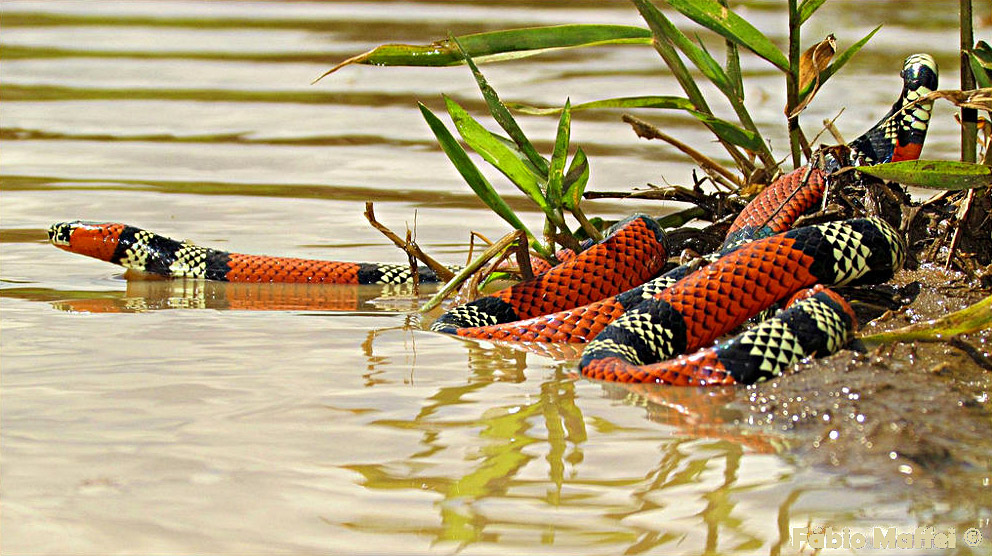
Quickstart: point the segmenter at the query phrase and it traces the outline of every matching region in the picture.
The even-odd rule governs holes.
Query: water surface
[[[375,200],[378,219],[397,230],[415,226],[418,243],[446,263],[463,262],[470,228],[495,239],[508,231],[468,190],[437,148],[415,105],[418,100],[440,110],[443,92],[480,114],[483,107],[467,69],[391,69],[351,66],[311,87],[310,81],[339,60],[384,42],[427,42],[455,33],[558,23],[642,24],[626,2],[79,2],[10,0],[0,6],[2,73],[0,124],[0,297],[3,405],[3,548],[6,553],[172,553],[789,554],[789,528],[815,524],[952,525],[963,529],[982,515],[920,506],[912,492],[873,477],[807,463],[791,455],[788,433],[733,424],[741,416],[724,408],[747,390],[635,392],[575,379],[573,363],[424,332],[407,292],[350,287],[300,288],[127,280],[111,265],[66,254],[46,244],[45,229],[53,222],[74,219],[121,221],[228,250],[335,259],[402,262],[402,255],[363,221],[364,201]],[[845,110],[837,125],[850,139],[884,114],[898,92],[901,59],[924,48],[945,67],[944,86],[955,87],[956,14],[924,2],[831,2],[806,28],[810,38],[835,33],[843,47],[884,22],[874,42],[810,105],[806,127]],[[676,86],[651,48],[630,46],[563,52],[483,68],[505,99],[541,106],[621,95],[676,94]],[[621,191],[649,183],[690,183],[692,167],[666,147],[637,140],[614,112],[576,114],[572,138],[592,156],[592,189]],[[782,79],[761,60],[745,57],[749,103],[783,157]],[[699,125],[674,113],[639,113],[716,157],[721,156]],[[925,156],[953,158],[958,135],[948,106],[939,106]],[[775,39],[783,39],[782,2],[755,2],[739,9]],[[589,203],[588,211],[607,217],[674,209],[657,203]],[[547,152],[554,137],[555,119],[521,118],[525,128]],[[529,210],[523,215],[536,229],[540,217]],[[502,192],[513,187],[491,175]]]

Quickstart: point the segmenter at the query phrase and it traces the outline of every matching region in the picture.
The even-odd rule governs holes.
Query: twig
[[[494,272],[497,268],[506,263],[508,258],[515,250],[507,249],[500,253],[498,257],[490,264],[483,269],[473,274],[467,285],[463,290],[467,290],[466,301],[473,301],[479,296],[480,284],[483,284]]]
[[[531,266],[529,246],[525,236],[522,241],[517,242],[516,254],[518,266],[522,279],[528,280],[534,277],[533,267]],[[519,230],[517,234],[521,233]]]
[[[587,235],[595,241],[601,241],[603,238],[602,233],[591,223],[578,205],[577,204],[571,212]]]
[[[419,266],[416,259],[410,251],[407,251],[407,255],[411,270],[411,277],[413,288],[413,295],[415,298],[419,298],[420,289],[419,291],[420,279]],[[413,244],[411,230],[408,228],[406,232],[406,245],[410,245]]]
[[[581,252],[581,246],[577,239],[570,233],[564,232],[566,233],[554,233],[552,237],[555,243],[557,243],[563,247],[571,250],[577,253]]]
[[[472,261],[463,269],[446,282],[444,286],[418,311],[422,313],[428,312],[436,307],[449,295],[454,291],[467,279],[474,274],[492,258],[500,254],[510,246],[519,241],[527,242],[526,234],[519,230],[505,236],[487,248],[479,257]]]
[[[841,145],[846,145],[847,143],[835,125],[836,120],[843,114],[844,110],[843,107],[838,114],[833,119],[825,120],[823,122],[824,127],[833,137],[836,142]],[[818,140],[820,133],[814,138],[814,142]]]
[[[961,237],[961,229],[967,225],[967,219],[974,199],[975,189],[970,189],[964,202],[958,210],[957,219],[958,223],[955,229],[951,242],[945,264],[945,268],[950,268],[952,258],[956,250]]]
[[[710,158],[675,138],[663,132],[655,126],[628,114],[623,114],[622,120],[630,125],[638,136],[645,139],[660,139],[670,144],[691,158],[716,181],[720,181],[731,189],[740,189],[744,184],[740,178]]]
[[[430,268],[437,276],[442,281],[447,281],[454,277],[453,273],[443,265],[424,253],[416,243],[409,240],[405,242],[397,235],[375,219],[374,211],[372,202],[366,202],[364,215],[371,225],[378,230],[389,239],[397,246],[405,251],[409,256],[414,257],[422,262]]]
[[[960,350],[972,358],[973,361],[987,371],[992,371],[992,361],[972,345],[958,336],[948,339],[948,343]]]

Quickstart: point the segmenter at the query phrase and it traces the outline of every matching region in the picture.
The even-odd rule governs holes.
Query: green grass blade
[[[465,50],[457,38],[451,39],[460,50],[473,74],[493,117],[531,162],[541,173],[546,175],[548,170],[548,162],[536,150],[533,145],[527,138],[505,105],[501,102],[497,93],[488,83],[469,53]]]
[[[972,50],[972,54],[976,56],[980,62],[981,65],[988,71],[992,71],[992,48],[986,41],[978,41],[974,49]]]
[[[656,10],[649,10],[651,18],[648,22],[651,29],[685,54],[688,59],[713,83],[726,95],[732,94],[734,90],[733,84],[722,68],[705,49],[693,42],[683,33],[662,13]]]
[[[686,47],[679,46],[707,78],[712,82],[729,98],[738,98],[738,91],[735,83],[727,74],[721,65],[713,57],[705,47],[701,39],[697,34],[696,39],[698,44],[687,41]]]
[[[804,0],[799,6],[799,18],[800,24],[805,23],[827,0]]]
[[[665,62],[697,111],[707,114],[712,113],[705,98],[678,53],[670,37],[672,35],[681,35],[681,31],[673,33],[674,26],[662,12],[652,3],[648,0],[632,0],[642,17],[648,24],[655,37],[653,45]],[[721,143],[745,174],[754,167],[751,161],[735,146],[721,139]]]
[[[654,46],[676,78],[697,111],[710,112],[708,105],[697,84],[675,49],[675,45],[667,37],[674,26],[656,6],[648,0],[633,0],[636,7],[649,26],[655,37]]]
[[[423,116],[437,139],[440,146],[462,176],[479,198],[491,209],[516,229],[525,231],[532,242],[536,243],[534,237],[526,227],[490,184],[471,160],[466,152],[448,130],[441,120],[422,104],[418,104]]]
[[[539,181],[542,182],[547,181],[546,172],[541,172],[520,149],[516,143],[510,139],[501,135],[493,133],[492,135],[520,160],[531,173],[536,176]]]
[[[466,143],[485,160],[501,172],[546,212],[550,209],[548,203],[541,189],[539,177],[502,141],[491,133],[451,98],[445,97],[448,112],[457,129]]]
[[[819,80],[819,86],[822,87],[825,82],[845,65],[882,27],[880,24],[860,40],[846,49],[829,65],[820,73]],[[815,80],[800,92],[800,102],[809,95],[815,84]]]
[[[722,6],[715,0],[665,0],[675,9],[693,21],[750,50],[785,72],[789,72],[789,63],[785,55],[774,44],[769,38],[731,10]]]
[[[654,108],[692,110],[696,108],[687,98],[675,96],[640,96],[638,97],[621,97],[576,104],[571,107],[572,112],[594,109],[620,108],[624,109],[641,108]],[[517,103],[505,103],[509,107],[523,113],[533,115],[555,115],[561,113],[562,108],[556,107],[540,108]]]
[[[726,40],[726,56],[725,71],[735,91],[735,96],[743,101],[745,96],[738,47],[732,40]]]
[[[554,149],[550,166],[547,191],[548,195],[548,200],[554,211],[560,211],[562,206],[562,196],[564,175],[570,139],[571,107],[570,101],[567,99],[559,119]]]
[[[911,160],[876,165],[855,167],[859,171],[883,179],[900,183],[904,185],[943,190],[957,191],[992,185],[992,168],[981,164],[953,161]]]
[[[981,88],[987,88],[992,87],[992,48],[984,41],[979,41],[976,46],[970,53],[969,59],[972,71],[975,77],[977,86]]]
[[[738,126],[728,121],[710,115],[695,111],[689,111],[691,114],[704,123],[721,139],[727,142],[744,148],[754,152],[759,152],[767,148],[762,137],[756,133]]]
[[[524,28],[465,35],[457,38],[469,54],[480,62],[485,62],[521,58],[557,49],[616,44],[650,44],[651,32],[639,27],[616,25],[577,24],[554,26]],[[348,65],[363,64],[382,66],[449,66],[462,64],[464,60],[456,44],[450,38],[425,45],[393,44],[383,45],[343,61],[322,75],[318,80]]]
[[[984,67],[979,59],[972,53],[970,52],[969,61],[976,83],[979,88],[987,88],[992,87],[992,72]]]
[[[573,212],[579,205],[589,180],[590,170],[588,160],[583,150],[579,147],[571,161],[568,171],[565,175],[563,183],[563,197],[562,201],[565,208]]]
[[[947,340],[961,334],[966,334],[992,327],[992,295],[966,308],[938,319],[919,323],[895,330],[871,335],[860,338],[862,342],[869,346],[900,341],[938,341]]]

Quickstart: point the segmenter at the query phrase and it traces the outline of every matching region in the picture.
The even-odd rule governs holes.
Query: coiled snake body
[[[823,169],[803,167],[777,180],[750,203],[733,224],[718,258],[693,273],[681,267],[655,278],[666,259],[666,236],[653,219],[641,215],[624,221],[601,242],[535,278],[458,307],[441,316],[431,329],[466,337],[512,341],[589,342],[580,363],[581,372],[592,379],[694,385],[748,383],[774,376],[804,356],[829,354],[845,344],[857,321],[845,300],[822,285],[874,283],[886,280],[902,265],[906,250],[904,238],[880,219],[857,219],[788,230],[798,216],[820,203],[829,171],[835,169],[829,164]],[[124,224],[70,222],[53,225],[48,233],[52,244],[67,250],[158,275],[238,282],[399,283],[410,280],[410,266],[338,262],[229,253],[174,240]],[[936,88],[937,68],[928,54],[910,55],[903,68],[904,90],[888,115],[866,134],[851,142],[853,160],[863,164],[918,158],[924,140],[932,103],[914,101]],[[723,344],[665,362],[670,357],[704,348],[760,311],[795,295],[791,307]],[[432,270],[419,269],[423,282],[438,281]]]

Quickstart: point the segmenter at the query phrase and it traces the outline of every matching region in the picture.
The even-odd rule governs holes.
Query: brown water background
[[[734,425],[722,408],[747,390],[665,392],[651,397],[571,377],[572,363],[425,332],[407,302],[370,288],[283,289],[124,280],[119,269],[53,249],[44,234],[53,222],[75,219],[121,221],[228,250],[347,260],[402,262],[403,256],[362,219],[363,202],[375,199],[378,218],[395,229],[416,223],[417,242],[444,262],[463,262],[469,228],[497,238],[508,228],[480,204],[437,148],[415,105],[418,99],[439,110],[444,92],[482,116],[480,96],[466,68],[429,69],[349,67],[313,86],[309,82],[339,60],[385,42],[425,42],[459,33],[558,23],[644,24],[627,2],[82,2],[4,0],[0,13],[0,311],[2,366],[2,553],[139,553],[790,554],[789,529],[812,525],[914,527],[919,524],[966,527],[978,517],[935,506],[875,478],[806,464],[789,453],[790,435]],[[942,86],[956,89],[957,2],[830,1],[804,29],[811,42],[834,32],[842,49],[882,23],[880,34],[818,96],[803,119],[808,132],[843,108],[837,127],[851,139],[884,114],[898,93],[900,61],[911,52],[930,51],[944,68]],[[566,51],[482,68],[504,99],[540,105],[679,91],[656,53],[645,45]],[[665,146],[637,140],[615,111],[576,113],[571,138],[591,156],[593,189],[622,191],[644,183],[690,183],[692,167]],[[764,61],[745,56],[747,98],[776,153],[785,157],[783,78]],[[958,136],[949,104],[938,105],[924,157],[956,159]],[[674,113],[642,111],[642,116],[715,156],[720,154],[697,123]],[[734,2],[741,13],[782,44],[784,2]],[[659,203],[588,203],[589,212],[608,217],[673,210]],[[546,153],[551,148],[554,118],[521,118],[524,127]],[[268,300],[268,311],[245,310],[245,303]],[[513,188],[490,172],[501,192]],[[540,217],[531,211],[525,219],[537,229]]]

